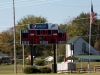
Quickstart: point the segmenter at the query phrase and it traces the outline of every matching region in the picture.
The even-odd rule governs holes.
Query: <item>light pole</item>
[[[14,29],[13,27],[14,35],[14,74],[18,73],[17,72],[17,68],[16,59],[16,32],[15,19],[15,11],[14,0],[13,1],[13,19]]]
[[[22,45],[23,49],[23,68],[24,70],[25,63],[24,52],[24,45]]]

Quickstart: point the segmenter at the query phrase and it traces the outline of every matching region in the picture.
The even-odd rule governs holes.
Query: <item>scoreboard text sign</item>
[[[66,30],[21,30],[20,35],[21,33],[20,38],[20,43],[23,44],[66,44]]]

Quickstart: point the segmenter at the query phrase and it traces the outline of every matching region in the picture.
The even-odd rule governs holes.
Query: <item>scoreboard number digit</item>
[[[43,34],[43,36],[47,35],[51,35],[51,30],[37,30],[36,33],[39,37],[39,35],[42,36]]]
[[[57,39],[56,38],[52,38],[51,40],[50,38],[50,43],[52,44],[56,44],[57,43]]]

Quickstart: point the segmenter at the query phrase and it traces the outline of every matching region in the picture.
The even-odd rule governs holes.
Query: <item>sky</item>
[[[22,18],[27,15],[32,15],[45,17],[47,19],[48,23],[51,23],[58,24],[58,25],[62,23],[68,22],[79,15],[81,15],[79,14],[83,12],[85,13],[89,13],[91,8],[91,1],[92,1],[93,7],[93,11],[99,15],[100,13],[100,0],[18,0],[14,0],[15,10],[15,21],[16,25],[18,20],[19,21]],[[0,32],[1,32],[10,28],[14,26],[13,21],[13,10],[12,3],[13,5],[13,0],[0,0]],[[100,17],[98,16],[97,16],[98,18]]]

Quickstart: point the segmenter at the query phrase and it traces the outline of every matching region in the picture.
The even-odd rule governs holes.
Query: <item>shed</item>
[[[89,55],[89,43],[83,39],[83,38],[79,36],[74,36],[76,37],[72,37],[71,39],[67,41],[66,48],[66,57],[78,55],[83,54]],[[94,47],[90,45],[90,55],[99,55],[99,53]],[[71,60],[69,60],[67,61],[71,62]],[[76,60],[75,59],[75,61],[76,61]]]

